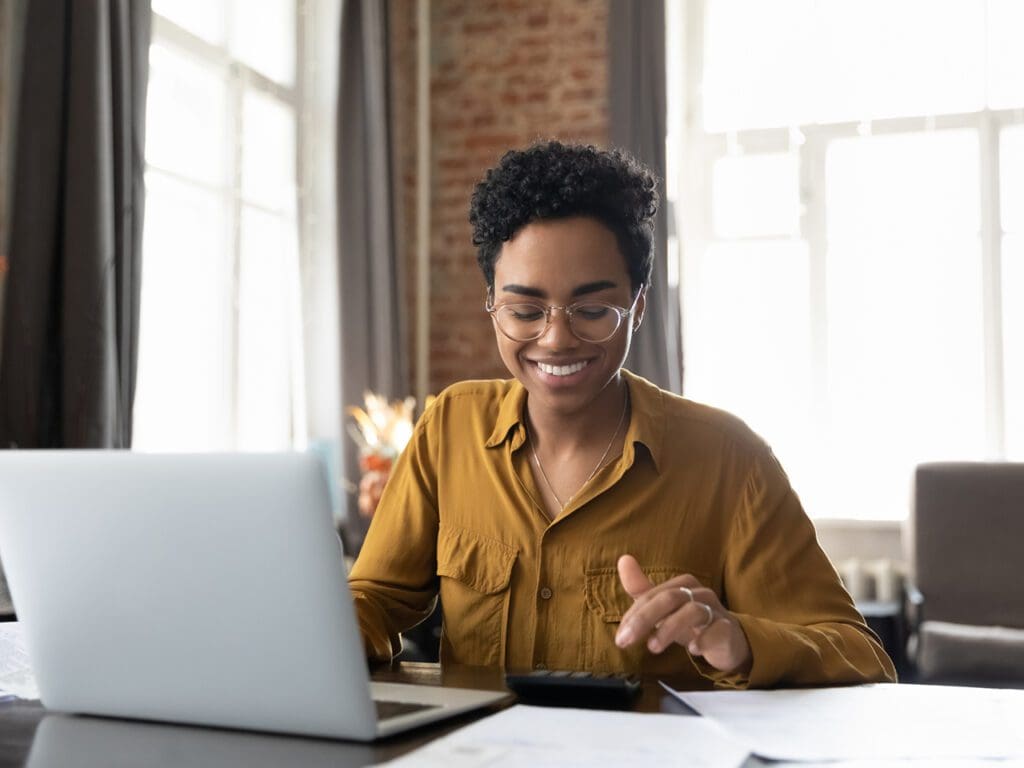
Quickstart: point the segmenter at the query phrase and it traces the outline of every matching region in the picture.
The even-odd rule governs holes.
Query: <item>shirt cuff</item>
[[[701,657],[690,657],[699,675],[713,682],[716,688],[733,689],[762,688],[771,686],[784,678],[791,661],[792,654],[787,651],[788,645],[781,627],[775,622],[744,614],[733,613],[747,639],[751,653],[751,667],[746,673],[724,672],[712,666]]]
[[[367,658],[373,662],[390,662],[401,650],[401,640],[397,639],[398,645],[397,649],[386,630],[380,627],[379,622],[374,620],[375,619],[373,606],[364,598],[356,595],[354,600],[359,628],[363,639]]]

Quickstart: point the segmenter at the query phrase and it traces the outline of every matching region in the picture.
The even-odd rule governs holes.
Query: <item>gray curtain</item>
[[[658,174],[661,205],[655,224],[655,261],[652,282],[647,298],[646,315],[642,329],[635,338],[626,367],[671,392],[681,393],[683,372],[681,324],[678,295],[668,286],[666,255],[667,249],[668,213],[665,195],[666,157],[666,83],[664,3],[659,0],[611,0],[608,25],[610,138],[612,146],[627,150]]]
[[[137,357],[140,263],[144,189],[144,126],[151,10],[146,0],[30,0],[23,24],[21,79],[18,100],[10,252],[0,372],[0,447],[130,447]]]
[[[386,3],[343,0],[341,11],[337,165],[341,347],[341,396],[343,405],[362,404],[363,392],[368,389],[392,398],[408,396],[404,315],[402,311],[403,279],[396,241],[388,95]],[[347,478],[358,479],[355,447],[350,440],[343,439],[343,467]],[[350,497],[346,517],[357,530],[359,517]]]

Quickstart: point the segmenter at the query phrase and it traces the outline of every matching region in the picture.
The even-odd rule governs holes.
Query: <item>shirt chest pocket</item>
[[[518,550],[506,544],[454,526],[442,526],[438,533],[437,574],[440,578],[440,597],[443,619],[441,650],[442,661],[473,665],[493,666],[505,664],[510,581]]]
[[[596,671],[639,673],[645,666],[646,647],[644,643],[637,643],[626,649],[620,649],[615,643],[615,635],[624,615],[635,601],[623,588],[616,567],[589,568],[585,573],[586,605],[582,631],[582,662],[585,669]],[[669,567],[651,567],[642,569],[651,582],[658,584],[686,572],[681,569]]]

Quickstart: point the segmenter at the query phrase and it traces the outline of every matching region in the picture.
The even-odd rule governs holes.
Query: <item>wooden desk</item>
[[[118,765],[226,766],[255,768],[287,766],[363,766],[392,759],[494,711],[496,707],[478,711],[371,744],[130,721],[102,718],[78,717],[46,712],[38,702],[12,701],[0,703],[0,768],[29,765],[39,768],[68,764],[84,767]],[[494,669],[460,667],[441,669],[437,664],[405,663],[375,671],[374,680],[497,690],[504,690],[501,671]],[[646,682],[634,707],[636,711],[690,714],[685,706],[670,697],[653,681]],[[31,764],[27,760],[38,730],[40,737]],[[54,719],[41,729],[37,728],[44,719]]]

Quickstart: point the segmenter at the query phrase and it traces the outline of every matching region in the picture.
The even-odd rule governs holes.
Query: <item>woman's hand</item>
[[[752,660],[750,646],[740,624],[730,612],[723,607],[716,594],[688,573],[654,586],[643,572],[637,560],[629,554],[618,559],[618,571],[622,585],[635,602],[624,615],[616,636],[616,643],[621,649],[643,641],[652,653],[660,653],[672,643],[683,645],[693,656],[701,656],[716,669],[729,673],[749,671]]]

